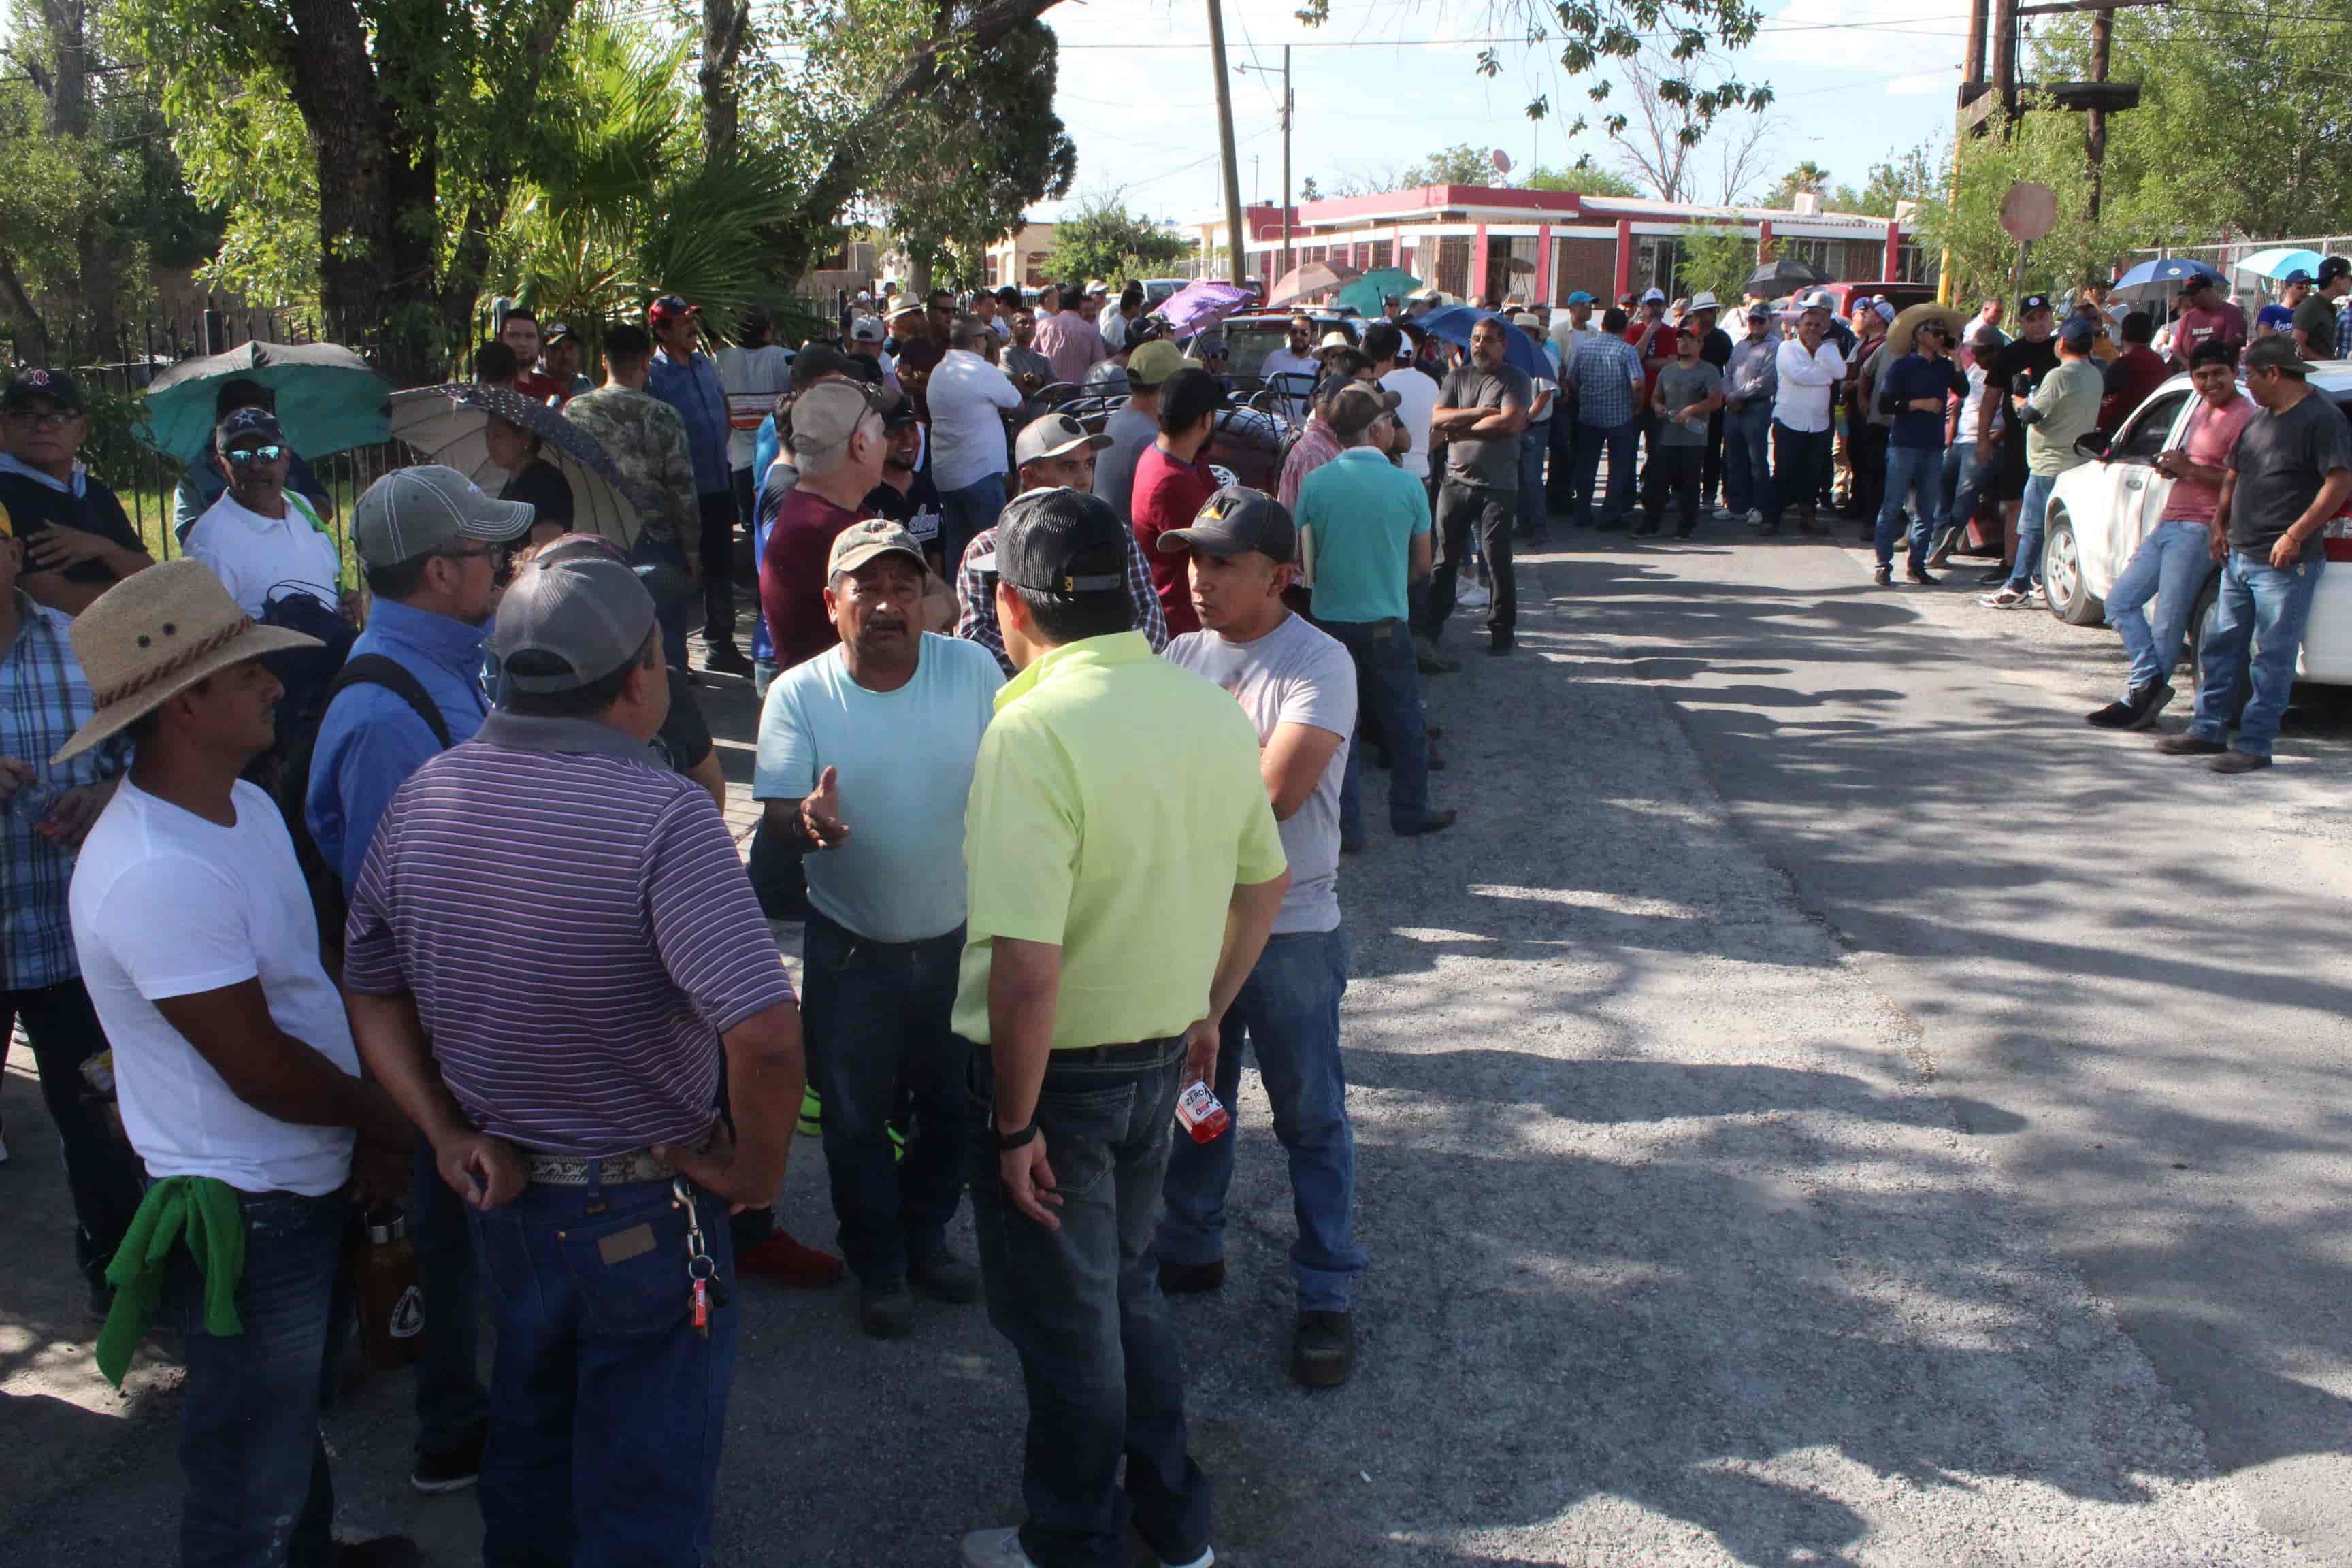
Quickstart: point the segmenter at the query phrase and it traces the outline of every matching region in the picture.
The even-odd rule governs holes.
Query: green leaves
[[[1155,275],[1190,253],[1191,241],[1155,226],[1140,215],[1130,215],[1117,195],[1097,194],[1080,201],[1074,211],[1066,211],[1055,226],[1056,246],[1047,263],[1051,281],[1082,283],[1097,278],[1115,285],[1129,279]]]

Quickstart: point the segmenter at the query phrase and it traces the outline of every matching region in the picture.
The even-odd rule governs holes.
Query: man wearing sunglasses
[[[356,595],[345,595],[340,588],[341,559],[334,536],[308,500],[287,488],[292,453],[274,413],[249,406],[231,413],[215,426],[215,447],[228,489],[199,519],[185,539],[186,554],[209,565],[246,615],[263,620],[272,601],[292,593],[307,594],[356,621]]]
[[[0,393],[0,506],[7,511],[25,552],[19,586],[36,604],[75,616],[112,584],[153,563],[117,497],[77,459],[78,450],[89,429],[83,402],[74,382],[62,372],[35,368],[19,371]]]

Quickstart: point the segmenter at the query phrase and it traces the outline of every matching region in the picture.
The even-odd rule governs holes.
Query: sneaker
[[[839,1258],[800,1244],[787,1232],[780,1228],[735,1259],[738,1277],[772,1279],[792,1289],[824,1289],[837,1283],[845,1269]]]
[[[1941,580],[1932,574],[1921,565],[1907,564],[1905,573],[1906,581],[1911,584],[1922,585],[1938,585]]]
[[[2114,701],[2086,715],[2084,721],[2090,726],[2105,730],[2120,731],[2133,728],[2133,721],[2137,711],[2136,705],[2129,699]]]
[[[1159,1559],[1160,1568],[1213,1568],[1215,1559],[1213,1548],[1204,1547],[1200,1555],[1182,1563],[1172,1563],[1164,1558]]]
[[[1433,639],[1424,635],[1415,635],[1413,640],[1417,668],[1420,673],[1433,675],[1458,673],[1461,668],[1458,662],[1449,658],[1441,654]]]
[[[971,1531],[963,1537],[960,1546],[960,1563],[962,1568],[1037,1568],[1023,1548],[1017,1528],[1005,1527]]]
[[[478,1431],[469,1441],[446,1450],[418,1450],[412,1468],[411,1484],[415,1492],[425,1495],[439,1495],[473,1488],[478,1481],[486,1433]]]
[[[329,1561],[333,1568],[412,1568],[425,1560],[414,1539],[404,1536],[390,1535],[352,1541],[338,1541],[331,1544]]]
[[[1419,837],[1441,832],[1454,825],[1459,813],[1455,807],[1428,812],[1416,826],[1392,826],[1392,830],[1400,837]]]
[[[981,1299],[981,1279],[976,1267],[953,1254],[942,1242],[909,1260],[908,1278],[912,1285],[932,1300],[948,1304],[970,1304]]]
[[[1356,1347],[1350,1315],[1345,1311],[1305,1310],[1297,1314],[1289,1373],[1294,1381],[1307,1387],[1335,1387],[1346,1383],[1352,1371]]]
[[[1999,609],[2008,609],[2030,605],[2032,598],[2031,593],[2019,591],[2004,586],[1996,593],[1979,597],[1978,602],[1984,607]]]
[[[1876,586],[1891,586],[1893,580],[1893,570],[1891,564],[1880,563],[1874,568],[1873,582]]]
[[[2217,756],[2228,750],[2221,742],[2205,739],[2189,731],[2163,736],[2156,742],[2155,749],[2159,754],[2180,756]]]
[[[1181,1263],[1163,1258],[1159,1264],[1159,1282],[1164,1295],[1186,1295],[1203,1294],[1218,1290],[1225,1280],[1225,1261],[1221,1258],[1206,1263]]]
[[[751,660],[731,644],[721,644],[709,648],[705,659],[704,668],[709,671],[741,677],[749,677],[754,668]]]
[[[2175,698],[2175,689],[2168,684],[2159,682],[2152,689],[2140,694],[2137,716],[2126,728],[2138,731],[2148,727]]]
[[[1507,657],[1515,652],[1515,641],[1508,637],[1492,637],[1486,651],[1491,657]]]
[[[2011,576],[2013,568],[2007,565],[2002,565],[1982,574],[1978,581],[1979,586],[1997,587],[2006,584]]]
[[[2231,749],[2216,758],[2209,764],[2212,772],[2224,774],[2240,774],[2270,768],[2273,765],[2272,756],[2265,754],[2255,754]]]
[[[903,1279],[860,1282],[859,1321],[867,1336],[884,1340],[901,1339],[912,1334],[915,1325],[915,1305],[912,1291]]]
[[[2085,722],[2095,728],[2120,731],[2137,730],[2147,728],[2174,698],[2174,689],[2160,682],[2147,688],[2130,691],[2124,698],[2085,716]]]

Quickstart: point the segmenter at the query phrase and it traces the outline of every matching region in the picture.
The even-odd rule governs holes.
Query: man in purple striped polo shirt
[[[433,1144],[441,1177],[468,1201],[497,1328],[491,1423],[479,1480],[486,1561],[699,1564],[709,1554],[712,1496],[737,1332],[728,1208],[773,1201],[803,1084],[799,1018],[793,994],[723,819],[708,794],[647,752],[669,702],[653,600],[622,562],[579,554],[525,567],[501,605],[493,638],[506,692],[476,737],[424,764],[392,799],[352,892],[344,975],[354,1035],[367,1066]],[[732,1131],[719,1113],[722,1056]]]

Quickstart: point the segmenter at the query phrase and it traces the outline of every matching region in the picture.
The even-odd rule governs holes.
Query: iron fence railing
[[[2233,295],[2267,299],[2278,292],[2277,281],[2237,271],[2237,264],[2251,256],[2272,249],[2308,249],[2322,255],[2352,255],[2352,235],[2337,234],[2323,236],[2241,239],[2204,244],[2141,248],[2132,253],[2129,264],[2170,258],[2185,258],[2210,264],[2231,279]]]

